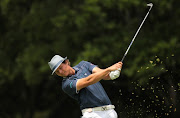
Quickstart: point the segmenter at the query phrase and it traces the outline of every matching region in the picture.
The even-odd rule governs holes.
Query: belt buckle
[[[107,110],[107,109],[106,105],[105,107],[101,107],[102,112],[103,111]]]

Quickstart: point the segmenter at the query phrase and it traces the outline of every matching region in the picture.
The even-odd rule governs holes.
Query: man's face
[[[66,62],[61,64],[56,70],[55,73],[59,76],[63,77],[67,77],[69,75],[69,71],[70,67],[67,62],[66,60]]]

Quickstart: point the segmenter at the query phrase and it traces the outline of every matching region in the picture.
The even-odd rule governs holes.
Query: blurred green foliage
[[[123,69],[121,73],[121,77],[113,82],[109,81],[102,82],[113,103],[116,107],[119,117],[124,118],[135,118],[174,117],[178,115],[177,112],[180,108],[178,97],[179,97],[180,84],[179,77],[180,77],[179,70],[180,63],[179,59],[180,47],[179,35],[180,20],[180,10],[179,6],[180,2],[177,0],[150,0],[152,1],[136,0],[131,1],[129,0],[84,0],[69,1],[55,0],[1,0],[0,3],[0,118],[7,118],[77,118],[81,115],[78,104],[61,91],[61,79],[56,76],[51,76],[51,72],[47,63],[55,54],[59,54],[64,57],[67,56],[70,60],[73,67],[82,60],[86,60],[98,65],[101,68],[105,68],[119,61],[120,61],[139,25],[142,21],[148,9],[145,3],[153,2],[154,6],[124,61]]]

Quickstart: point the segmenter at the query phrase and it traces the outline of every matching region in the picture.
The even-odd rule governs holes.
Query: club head
[[[152,7],[153,5],[154,4],[150,3],[146,5]]]

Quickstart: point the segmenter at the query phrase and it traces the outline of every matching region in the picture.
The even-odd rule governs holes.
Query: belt
[[[112,109],[116,108],[115,107],[114,105],[108,105],[104,106],[91,108],[87,108],[82,110],[82,113],[89,112],[89,113],[93,111],[104,111]]]

